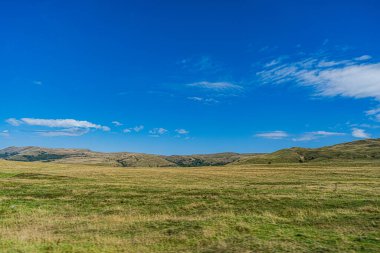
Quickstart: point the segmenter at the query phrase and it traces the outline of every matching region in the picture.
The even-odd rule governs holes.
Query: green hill
[[[335,161],[361,161],[366,160],[370,161],[375,160],[380,160],[380,139],[369,139],[365,140],[362,140],[318,148],[302,148],[296,147],[280,150],[273,153],[253,156],[241,159],[235,164],[253,164],[276,163],[312,162]]]

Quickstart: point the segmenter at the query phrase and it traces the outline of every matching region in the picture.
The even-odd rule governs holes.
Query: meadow
[[[176,168],[129,168],[34,162],[16,162],[0,160],[0,252],[380,252],[380,166],[373,164],[305,164],[247,165],[216,167]]]

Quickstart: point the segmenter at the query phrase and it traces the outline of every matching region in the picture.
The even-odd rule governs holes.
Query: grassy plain
[[[13,162],[0,160],[0,252],[380,252],[380,166],[371,164],[322,165],[295,164],[184,168],[125,168],[47,163]]]

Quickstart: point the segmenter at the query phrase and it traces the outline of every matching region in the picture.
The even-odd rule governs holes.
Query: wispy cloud
[[[149,131],[150,136],[154,137],[158,137],[168,132],[168,130],[164,128],[155,128]]]
[[[379,129],[380,127],[379,125],[367,124],[363,124],[363,123],[361,124],[346,124],[349,125],[351,127],[356,128],[360,127],[361,128],[376,129]]]
[[[355,60],[359,61],[363,61],[368,60],[373,58],[369,55],[363,55],[359,57],[354,58],[356,59]]]
[[[365,112],[368,117],[369,115],[369,118],[373,120],[378,121],[380,122],[380,107],[378,108],[372,109]]]
[[[294,141],[309,141],[319,139],[325,137],[338,136],[342,136],[346,135],[345,133],[337,132],[320,131],[317,131],[313,132],[307,132],[298,137],[291,139]]]
[[[187,86],[192,87],[194,87],[216,91],[235,90],[241,90],[244,88],[241,86],[237,85],[230,82],[214,82],[202,81],[200,82],[196,82],[188,84],[187,85]]]
[[[22,118],[20,121],[24,124],[30,125],[33,126],[41,126],[46,127],[57,128],[61,127],[64,128],[86,128],[90,129],[90,128],[103,130],[104,131],[109,131],[110,129],[109,127],[95,124],[88,121],[84,121],[72,119],[49,119],[27,118]]]
[[[111,123],[117,127],[120,126],[124,125],[118,121],[112,121]]]
[[[370,134],[366,133],[364,129],[354,128],[352,130],[352,136],[358,138],[365,138],[363,139],[371,138]]]
[[[286,56],[283,56],[279,57],[268,62],[263,66],[267,68],[269,67],[272,67],[277,65],[284,61],[287,57]]]
[[[255,135],[257,137],[269,139],[282,139],[287,137],[290,135],[287,132],[283,131],[271,131],[273,132],[269,132],[259,133]]]
[[[4,131],[0,131],[0,137],[9,137],[10,135],[8,130],[2,130]]]
[[[317,96],[338,96],[356,98],[374,98],[380,101],[380,63],[373,63],[363,62],[371,58],[368,54],[363,56],[347,60],[334,60],[315,58],[309,58],[294,62],[288,62],[284,64],[266,67],[263,71],[258,72],[257,75],[266,83],[278,83],[292,82],[304,86],[311,86],[315,88]]]
[[[28,118],[22,118],[20,119],[10,118],[5,121],[13,126],[18,126],[23,125],[44,127],[51,128],[61,128],[57,130],[40,130],[36,131],[39,135],[52,137],[53,136],[79,136],[89,132],[90,129],[93,129],[105,131],[110,131],[109,127],[96,124],[92,123],[88,121],[84,121],[72,119],[50,119]]]
[[[122,131],[125,133],[131,133],[133,131],[135,132],[139,132],[143,130],[144,128],[144,126],[142,125],[138,125],[140,126],[136,126],[131,128],[127,128]]]
[[[7,121],[5,122],[13,126],[18,126],[22,124],[23,122],[20,120],[18,120],[14,118],[11,118],[4,120]]]
[[[184,135],[189,134],[189,131],[185,129],[176,129],[175,132],[177,132],[179,134]]]
[[[197,102],[201,102],[207,104],[214,104],[219,102],[219,101],[213,98],[209,98],[197,97],[187,97],[187,99]]]
[[[321,131],[307,132],[302,134],[296,135],[291,135],[288,133],[284,131],[270,131],[272,132],[267,132],[259,133],[255,135],[257,137],[269,139],[284,139],[289,137],[296,136],[291,140],[296,141],[309,141],[318,139],[326,137],[338,136],[342,136],[346,135],[345,133],[337,132]]]
[[[138,125],[140,126],[136,126],[132,129],[136,132],[139,132],[143,130],[144,128],[144,126],[142,125]]]
[[[279,64],[280,61],[276,59],[273,60],[265,64],[265,67],[271,67],[276,65]]]
[[[37,131],[38,134],[42,136],[49,137],[69,136],[80,136],[85,134],[89,132],[89,129],[87,128],[68,128],[66,129],[62,129],[51,131],[45,131],[41,130]]]

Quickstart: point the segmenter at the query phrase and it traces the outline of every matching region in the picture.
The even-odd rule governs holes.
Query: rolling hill
[[[104,153],[83,149],[58,149],[35,147],[32,146],[28,147],[10,147],[0,150],[0,158],[15,161],[26,161],[30,162],[34,161],[66,163],[81,164],[104,165],[127,167],[185,167],[208,166],[216,166],[225,165],[239,160],[244,156],[250,156],[233,153],[225,153],[205,155],[179,155],[167,156],[136,153],[129,153],[125,152],[115,153]]]
[[[380,139],[368,139],[363,140],[318,148],[305,148],[295,147],[287,149],[283,149],[269,154],[250,154],[228,153],[189,155],[177,155],[167,156],[137,153],[129,153],[125,152],[113,153],[106,153],[96,152],[85,149],[58,149],[35,147],[10,147],[0,150],[0,158],[8,160],[19,161],[32,161],[53,162],[79,164],[106,165],[122,167],[187,167],[210,166],[220,166],[232,164],[236,165],[255,164],[290,163],[309,163],[331,161],[367,161],[380,160]]]
[[[318,148],[305,148],[295,147],[287,149],[283,149],[269,154],[265,154],[242,158],[236,164],[254,164],[277,163],[295,163],[314,162],[337,161],[335,162],[344,161],[367,161],[380,160],[380,139],[365,139],[367,140],[362,140]]]

